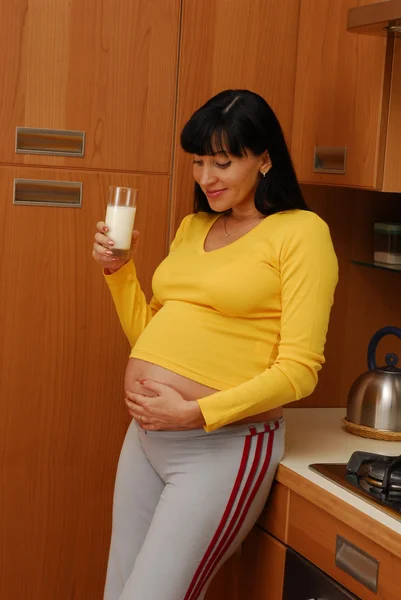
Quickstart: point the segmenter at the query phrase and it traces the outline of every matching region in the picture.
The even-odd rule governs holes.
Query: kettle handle
[[[369,343],[368,348],[367,355],[368,367],[370,371],[377,369],[376,358],[376,352],[377,346],[381,339],[385,336],[391,334],[395,335],[401,339],[401,329],[393,326],[387,326],[377,331],[372,337]],[[388,366],[395,366],[398,361],[398,357],[395,353],[391,353],[386,355],[385,361]]]

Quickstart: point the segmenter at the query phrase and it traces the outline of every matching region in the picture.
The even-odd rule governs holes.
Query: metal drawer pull
[[[377,592],[379,561],[374,558],[349,542],[341,536],[337,535],[336,542],[336,550],[335,565],[353,577],[373,592]]]
[[[337,174],[345,174],[347,147],[335,147],[315,146],[314,153],[314,172]]]
[[[24,127],[16,127],[16,148],[14,152],[24,154],[37,154],[59,156],[63,156],[84,157],[85,133],[81,131],[76,131],[32,128]]]
[[[82,182],[32,180],[15,178],[14,183],[13,205],[29,205],[61,207],[76,207],[80,208],[82,205]]]
[[[389,32],[401,33],[401,25],[388,25],[390,26],[385,26],[383,29]]]

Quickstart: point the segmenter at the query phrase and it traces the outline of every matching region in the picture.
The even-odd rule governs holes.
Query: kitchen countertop
[[[314,463],[347,463],[352,453],[357,450],[397,456],[401,454],[401,442],[389,442],[363,438],[349,433],[343,428],[341,420],[345,413],[345,408],[288,408],[283,410],[286,424],[286,449],[285,454],[280,464],[330,493],[389,528],[394,532],[401,535],[401,521],[387,515],[367,502],[310,470],[307,465]]]

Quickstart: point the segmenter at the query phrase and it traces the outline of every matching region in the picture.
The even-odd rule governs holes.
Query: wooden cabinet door
[[[206,595],[205,600],[242,600],[242,598],[239,594],[239,590],[241,570],[241,549],[228,559],[228,560],[220,569],[215,576],[212,581]]]
[[[376,543],[374,526],[370,531],[369,537],[365,537],[356,529],[358,521],[351,527],[342,522],[315,504],[291,491],[290,508],[288,526],[288,546],[289,546],[362,600],[399,600],[401,596],[401,581],[400,577],[401,559],[382,546]],[[339,537],[343,539],[345,547],[339,551],[339,557],[347,556],[347,549],[353,555],[353,559],[349,560],[349,570],[344,570],[341,562],[336,561],[337,551],[337,545]],[[377,582],[377,591],[372,591],[362,582],[368,577]],[[378,561],[378,570],[373,569],[373,563],[367,561],[365,557]],[[363,512],[360,517],[363,520]]]
[[[211,97],[222,90],[232,88],[247,88],[262,95],[272,106],[280,121],[287,139],[291,138],[298,24],[299,0],[228,0],[184,0],[183,6],[177,103],[176,138],[173,179],[171,234],[175,231],[181,219],[192,210],[193,198],[192,158],[181,150],[179,140],[181,129],[192,113]]]
[[[150,275],[165,254],[169,181],[167,176],[136,175],[11,167],[0,167],[0,246],[3,258],[0,273],[0,321],[2,344],[0,355],[0,549],[0,598],[10,600],[98,600],[102,597],[110,533],[113,486],[118,456],[128,420],[123,400],[123,376],[130,348],[122,332],[100,268],[91,257],[95,223],[104,218],[108,184],[119,184],[140,188],[136,227],[142,231],[136,261],[145,288],[149,293]],[[69,208],[12,205],[13,177],[33,179],[78,181],[83,183],[83,208]]]
[[[169,172],[170,168],[176,81],[180,0],[12,0],[0,0],[0,38],[2,42],[2,70],[0,80],[0,130],[1,134],[0,163],[27,164],[154,172]],[[85,131],[86,145],[84,158],[14,154],[16,126]]]
[[[301,0],[292,138],[292,155],[300,182],[375,188],[380,188],[382,184],[385,132],[382,123],[385,119],[388,106],[384,92],[385,79],[391,75],[386,70],[386,38],[350,33],[346,30],[348,9],[356,5],[371,4],[374,0]],[[316,146],[331,147],[346,147],[346,174],[314,173],[314,150]]]
[[[287,528],[289,505],[290,496],[288,488],[277,481],[274,481],[270,492],[268,500],[257,522],[260,527],[271,534],[276,538],[284,543],[287,543]]]
[[[244,542],[242,550],[240,594],[240,599],[253,600],[281,600],[283,592],[286,548],[286,547],[274,538],[265,532],[256,525]]]
[[[394,47],[392,71],[389,113],[386,142],[385,166],[384,173],[383,190],[389,192],[401,192],[401,151],[400,147],[401,131],[401,39],[397,38],[394,41]]]

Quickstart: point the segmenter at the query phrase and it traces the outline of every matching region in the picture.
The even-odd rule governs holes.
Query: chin
[[[214,212],[222,214],[230,210],[230,206],[229,208],[223,208],[217,207],[210,205],[211,208]]]
[[[208,198],[208,202],[210,207],[213,211],[220,213],[223,213],[231,209],[232,205],[229,203],[217,200],[209,199]]]

